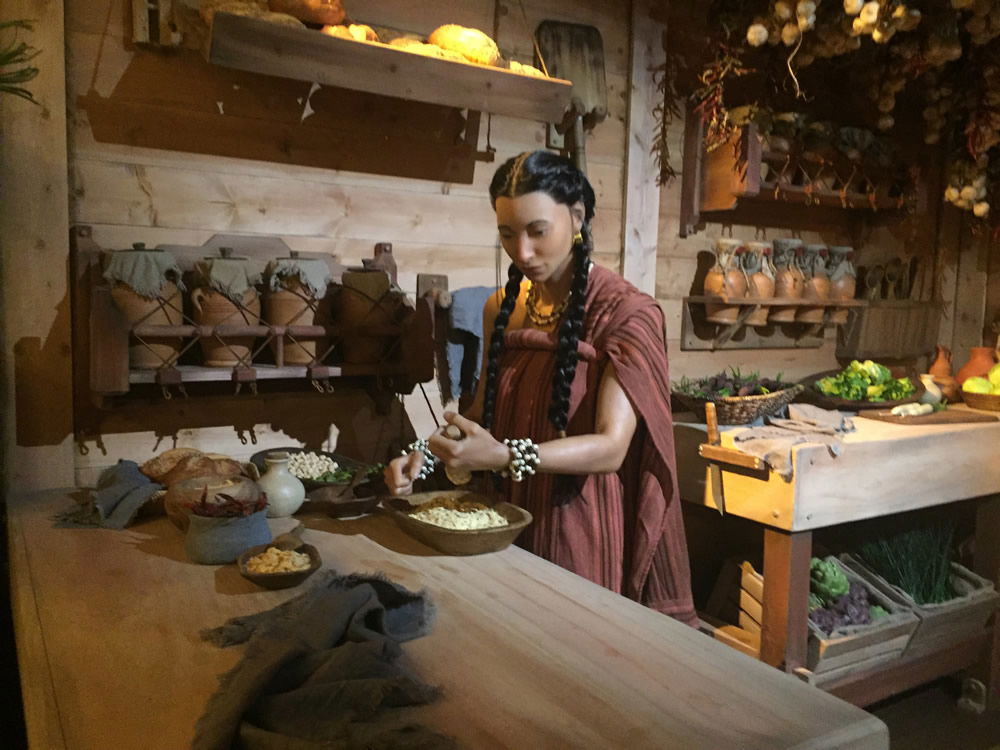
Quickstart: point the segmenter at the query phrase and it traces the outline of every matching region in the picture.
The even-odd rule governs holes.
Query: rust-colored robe
[[[610,271],[594,265],[590,273],[585,311],[585,334],[578,346],[580,357],[572,390],[567,435],[593,433],[599,384],[605,368],[611,364],[638,417],[638,425],[623,466],[617,473],[582,476],[579,495],[561,504],[554,502],[556,475],[540,473],[520,483],[507,481],[504,494],[531,512],[535,520],[522,534],[517,543],[530,551],[603,586],[697,627],[690,586],[690,573],[677,484],[663,313],[656,301]],[[535,329],[507,330],[501,364],[492,434],[498,438],[529,437],[539,443],[558,438],[548,416],[556,346],[554,335]]]

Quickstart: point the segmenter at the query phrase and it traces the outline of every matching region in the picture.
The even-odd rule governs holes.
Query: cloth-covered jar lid
[[[154,299],[161,296],[165,283],[172,282],[182,290],[181,272],[172,254],[166,251],[146,248],[144,243],[135,243],[132,249],[116,251],[110,254],[107,267],[102,275],[110,282],[119,282],[131,288],[136,294],[148,299]]]
[[[304,288],[314,297],[320,298],[325,294],[326,289],[332,278],[328,264],[320,258],[302,258],[292,257],[274,259],[268,265],[267,271],[268,287],[273,292],[279,291],[286,279],[297,278]]]
[[[199,283],[217,291],[236,303],[241,301],[248,290],[261,282],[261,274],[255,270],[249,258],[231,255],[231,248],[220,248],[221,256],[205,257],[198,265]]]

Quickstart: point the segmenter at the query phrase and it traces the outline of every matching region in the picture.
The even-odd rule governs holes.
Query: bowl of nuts
[[[350,484],[358,471],[367,472],[369,467],[357,461],[335,453],[320,451],[314,451],[298,447],[283,447],[281,448],[271,448],[254,454],[250,460],[262,474],[266,469],[265,459],[268,454],[274,452],[287,452],[290,457],[288,469],[290,473],[300,479],[307,491],[322,487]]]
[[[249,548],[240,555],[237,562],[240,573],[247,579],[264,588],[271,589],[283,589],[299,585],[321,567],[322,563],[318,550],[314,547],[288,535],[283,535],[270,543]]]

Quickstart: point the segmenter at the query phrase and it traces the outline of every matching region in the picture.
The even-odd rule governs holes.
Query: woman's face
[[[573,237],[581,228],[584,215],[584,205],[579,202],[571,206],[558,203],[545,192],[532,192],[513,198],[501,197],[497,198],[495,207],[499,232],[504,249],[513,262],[530,282],[540,283],[561,278],[571,265]]]

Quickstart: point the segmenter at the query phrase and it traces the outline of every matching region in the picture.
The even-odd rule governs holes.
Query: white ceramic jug
[[[286,452],[273,452],[267,454],[265,458],[267,470],[257,482],[258,486],[267,494],[267,516],[273,518],[291,516],[301,507],[305,498],[305,489],[303,483],[288,470],[290,455]]]

